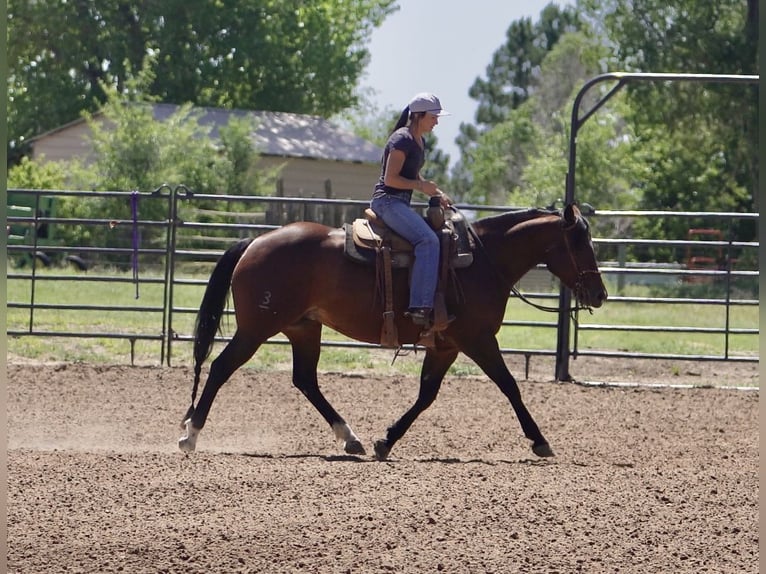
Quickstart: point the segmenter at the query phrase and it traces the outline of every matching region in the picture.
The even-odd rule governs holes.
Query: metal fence
[[[311,220],[337,225],[360,215],[368,204],[362,201],[272,197],[251,197],[195,194],[183,187],[162,187],[152,192],[98,192],[51,190],[9,190],[8,223],[8,279],[24,297],[6,301],[9,314],[7,336],[123,339],[130,344],[132,364],[136,341],[156,342],[160,364],[171,364],[175,346],[193,340],[192,325],[199,301],[184,294],[187,289],[199,293],[220,253],[237,238],[262,234],[291,220]],[[757,226],[757,213],[698,213],[599,211],[588,214],[591,222],[620,218],[625,219],[668,217],[688,219],[690,230],[697,220],[716,221],[720,236],[659,241],[639,237],[621,238],[594,237],[603,274],[610,290],[610,322],[597,323],[603,310],[590,317],[562,316],[521,321],[507,319],[501,328],[506,333],[529,328],[550,331],[550,348],[503,347],[503,354],[556,356],[562,321],[574,334],[565,357],[581,355],[634,358],[658,358],[757,362],[758,325],[740,326],[732,318],[736,309],[752,309],[752,315],[758,317],[758,243],[733,241],[727,232],[733,221],[750,220]],[[707,335],[721,339],[717,351],[698,354],[647,352],[604,344],[603,334],[650,333],[673,337]],[[685,306],[691,311],[705,307],[720,310],[720,324],[701,326],[686,324],[636,324],[629,321],[637,308],[658,309]],[[65,282],[96,285],[105,291],[115,285],[135,291],[134,301],[109,305],[58,300],[55,287]],[[527,298],[560,302],[559,283],[544,269],[534,269],[519,285]],[[646,250],[676,248],[676,260],[659,263],[648,261]],[[77,330],[55,318],[69,312],[88,317],[87,328]],[[115,332],[98,328],[104,314],[125,318],[125,328]],[[458,205],[468,215],[508,211],[508,207]],[[324,346],[376,348],[340,337],[323,341]],[[753,351],[740,352],[732,348],[731,339],[754,341]],[[721,256],[701,266],[708,258],[693,259],[691,253],[712,251]],[[269,344],[287,344],[286,338],[274,337]],[[647,292],[629,293],[640,285],[648,286]],[[140,302],[142,290],[149,292],[148,303]],[[97,212],[111,214],[108,218],[87,216]],[[601,336],[600,342],[589,344],[588,338]]]
[[[579,129],[610,99],[628,84],[644,82],[649,83],[667,82],[728,84],[747,85],[758,85],[759,75],[737,75],[678,73],[656,73],[610,72],[591,78],[579,90],[572,104],[569,140],[569,157],[564,200],[569,203],[575,200],[576,163],[577,151],[577,137]],[[560,315],[558,325],[558,337],[556,357],[556,379],[567,380],[571,378],[568,371],[569,359],[570,323],[564,316],[563,310],[569,307],[571,302],[571,291],[561,287],[559,301]],[[599,94],[591,107],[584,109],[584,99],[590,90],[605,83],[611,84],[610,89]]]
[[[732,240],[732,222],[746,220],[757,224],[758,214],[645,211],[601,211],[593,214],[590,219],[678,218],[691,221],[702,220],[718,222],[718,227],[695,227],[687,224],[687,239],[659,240],[636,238],[597,238],[594,242],[604,251],[610,248],[618,255],[615,260],[599,262],[602,272],[616,286],[607,303],[611,306],[629,305],[636,308],[685,306],[690,314],[700,307],[708,307],[720,310],[720,323],[715,326],[604,324],[592,323],[580,325],[575,332],[575,341],[581,332],[621,332],[666,333],[682,336],[686,334],[710,334],[720,336],[720,353],[713,354],[681,355],[669,352],[650,354],[654,358],[706,360],[758,361],[758,354],[738,354],[731,349],[731,338],[737,336],[753,337],[757,344],[759,329],[755,320],[752,327],[738,327],[733,323],[732,316],[735,309],[752,309],[751,317],[757,317],[759,304],[758,291],[759,270],[757,260],[759,243]],[[681,255],[674,263],[656,263],[626,262],[625,255],[627,248],[672,250]],[[582,355],[603,356],[640,357],[644,355],[626,350],[603,350],[587,349],[578,351]],[[646,285],[655,287],[654,294],[643,296],[623,295],[627,285]],[[666,297],[659,287],[665,287]],[[704,239],[711,236],[719,239]]]

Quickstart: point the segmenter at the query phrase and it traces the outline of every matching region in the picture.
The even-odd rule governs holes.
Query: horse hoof
[[[180,450],[184,452],[193,452],[196,446],[193,441],[186,437],[183,437],[178,440],[178,445]]]
[[[191,422],[191,419],[186,419],[184,426],[186,431],[186,435],[181,437],[178,441],[179,449],[184,452],[193,452],[196,447],[196,443],[200,430],[194,428]]]
[[[344,450],[347,454],[354,455],[363,455],[367,454],[360,440],[351,440],[345,442],[344,446]]]
[[[540,457],[551,457],[555,456],[551,448],[547,442],[544,442],[539,444],[533,445],[532,448],[534,454]]]
[[[390,452],[390,448],[383,439],[375,441],[374,446],[375,456],[378,461],[386,461]]]

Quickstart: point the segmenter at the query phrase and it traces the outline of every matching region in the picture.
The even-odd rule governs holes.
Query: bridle
[[[601,272],[597,269],[581,269],[574,255],[569,236],[567,232],[577,226],[578,221],[576,221],[567,226],[562,225],[564,241],[566,249],[573,267],[577,273],[573,291],[575,296],[576,304],[575,309],[586,309],[592,314],[593,312],[591,306],[581,305],[579,295],[583,290],[583,283],[586,276],[594,274],[600,278]]]

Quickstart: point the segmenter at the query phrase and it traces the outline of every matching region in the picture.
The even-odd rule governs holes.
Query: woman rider
[[[407,313],[414,323],[428,329],[433,323],[433,306],[438,277],[439,255],[439,240],[433,230],[421,215],[411,208],[411,200],[414,189],[430,197],[438,197],[442,208],[448,207],[453,201],[432,181],[423,179],[420,173],[425,161],[425,151],[424,134],[431,132],[438,123],[440,117],[449,114],[441,106],[439,99],[431,93],[416,94],[402,112],[386,143],[383,154],[381,176],[375,187],[370,206],[386,225],[413,245],[415,258],[412,270],[409,306]]]

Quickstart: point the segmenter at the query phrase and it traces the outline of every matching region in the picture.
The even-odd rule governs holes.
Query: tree
[[[551,2],[543,9],[537,22],[525,18],[512,22],[506,33],[506,42],[494,54],[486,70],[486,78],[477,78],[469,90],[469,95],[478,102],[475,124],[461,123],[460,134],[456,140],[461,153],[461,159],[452,170],[453,188],[460,197],[469,197],[469,190],[473,184],[466,161],[470,161],[471,151],[482,134],[504,121],[531,96],[538,92],[538,82],[542,61],[564,34],[580,29],[578,13],[573,6],[560,7]]]
[[[606,51],[602,45],[586,33],[565,34],[542,62],[537,92],[528,102],[533,109],[532,120],[540,132],[537,152],[526,164],[518,189],[513,191],[521,197],[538,197],[538,205],[542,201],[550,202],[564,197],[566,176],[569,166],[569,142],[571,131],[571,116],[574,99],[586,81],[600,73]],[[632,112],[628,101],[623,93],[612,98],[581,126],[578,132],[575,172],[577,185],[575,192],[577,201],[589,203],[598,209],[636,209],[640,200],[640,192],[636,184],[644,175],[643,151],[638,144],[631,125],[625,120]],[[602,86],[586,93],[578,112],[580,117],[594,106],[607,88]]]
[[[84,114],[91,130],[95,161],[72,178],[71,184],[81,189],[118,190],[152,190],[159,182],[182,183],[201,193],[212,193],[217,187],[213,168],[218,151],[209,136],[211,128],[198,124],[199,112],[194,111],[189,103],[184,105],[165,122],[155,122],[151,104],[157,98],[145,95],[156,77],[152,69],[152,58],[146,58],[143,69],[134,76],[130,69],[122,90],[102,82],[107,101],[96,114]]]
[[[273,188],[279,175],[279,168],[265,171],[257,167],[259,153],[253,146],[251,135],[257,129],[257,123],[254,119],[232,117],[228,124],[220,129],[220,142],[213,180],[216,184],[218,190],[230,195],[268,195]]]
[[[475,203],[498,203],[519,206],[544,206],[556,203],[564,197],[568,163],[571,105],[576,93],[589,78],[598,74],[605,48],[582,33],[570,33],[561,38],[542,62],[533,93],[503,121],[482,135],[467,157],[473,185],[469,196]],[[577,161],[575,167],[577,178],[577,199],[601,209],[636,208],[641,194],[636,184],[643,176],[642,155],[625,117],[630,111],[625,98],[614,98],[583,126],[579,133]],[[590,109],[599,93],[587,95],[583,103],[585,110]]]
[[[356,103],[333,116],[332,120],[338,125],[367,140],[381,147],[385,145],[391,130],[398,119],[401,111],[389,106],[383,109],[379,108],[374,100],[373,94],[374,90],[370,88],[358,91],[355,97]]]
[[[23,157],[19,163],[11,168],[8,173],[7,188],[40,189],[63,189],[66,185],[66,167],[56,162],[46,162],[34,161],[27,157]]]
[[[325,0],[306,3],[295,0],[245,0],[238,2],[210,2],[203,0],[147,0],[37,1],[9,0],[8,15],[9,52],[8,105],[10,155],[16,159],[23,153],[23,140],[78,118],[81,111],[94,111],[107,100],[102,84],[108,78],[119,92],[124,89],[129,69],[139,69],[146,54],[156,54],[155,77],[148,93],[167,103],[303,113],[328,117],[354,103],[354,89],[369,57],[365,44],[374,28],[396,9],[395,0]]]
[[[463,199],[472,203],[483,204],[507,204],[512,194],[520,185],[524,169],[531,155],[536,153],[541,134],[538,128],[531,120],[532,106],[525,104],[512,113],[508,119],[481,135],[476,145],[464,158],[468,160],[469,169],[472,185],[469,192],[463,195]],[[519,200],[518,195],[513,199]]]
[[[560,7],[552,2],[542,10],[539,21],[533,24],[531,18],[523,18],[512,23],[506,33],[506,43],[496,51],[486,71],[487,79],[477,78],[469,91],[469,95],[478,101],[476,119],[479,126],[490,127],[503,121],[511,111],[517,108],[535,92],[542,62],[563,35],[575,31],[580,27],[576,10],[573,6]]]
[[[155,78],[149,57],[143,68],[134,75],[129,69],[124,90],[120,91],[113,85],[101,82],[107,101],[95,114],[86,114],[86,119],[93,134],[94,161],[86,165],[78,160],[52,163],[24,159],[9,171],[9,186],[23,188],[61,188],[67,186],[80,190],[119,191],[152,191],[160,181],[172,186],[183,184],[197,193],[266,194],[273,189],[278,171],[263,171],[256,166],[260,156],[253,147],[250,136],[256,126],[253,120],[234,120],[221,130],[219,143],[210,138],[210,128],[199,124],[199,114],[187,103],[163,123],[155,121],[151,105],[154,98],[144,95]],[[129,196],[126,192],[125,198],[103,197],[96,201],[79,201],[75,198],[64,198],[56,208],[60,216],[70,218],[127,219],[131,217]],[[68,226],[61,229],[60,238],[74,245],[87,240],[105,246],[125,246],[131,239],[122,230],[112,231],[91,226]],[[146,202],[141,209],[143,218],[157,220],[166,218],[166,206],[160,202]],[[146,230],[144,240],[151,241],[154,230]]]
[[[654,209],[752,211],[758,209],[758,86],[702,84],[683,82],[669,82],[665,84],[647,83],[629,84],[628,91],[633,113],[629,120],[633,124],[636,136],[651,153],[657,167],[646,174],[643,208]],[[718,2],[698,2],[694,0],[679,0],[670,4],[656,0],[585,0],[581,3],[590,21],[601,22],[605,40],[614,48],[613,68],[631,71],[733,74],[757,74],[758,5],[756,0],[722,0]],[[653,222],[651,233],[658,238],[683,236],[683,232],[668,221]],[[752,239],[756,233],[753,225],[741,224],[734,235],[744,240]]]

